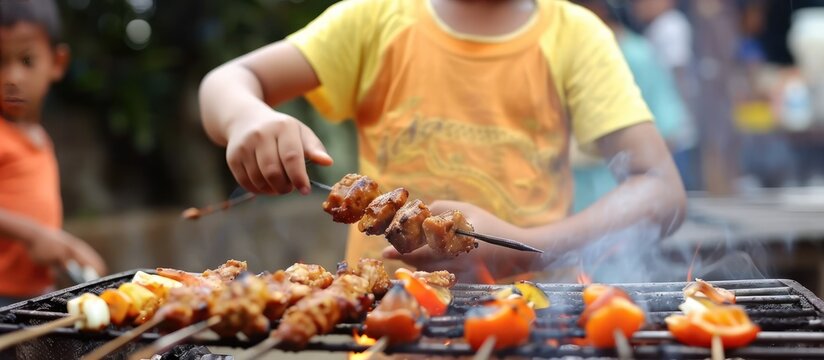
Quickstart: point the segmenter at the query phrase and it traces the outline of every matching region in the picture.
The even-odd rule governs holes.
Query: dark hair
[[[46,32],[52,44],[60,43],[61,37],[61,25],[58,8],[54,0],[0,0],[0,27],[9,27],[21,22],[27,22],[41,26]]]

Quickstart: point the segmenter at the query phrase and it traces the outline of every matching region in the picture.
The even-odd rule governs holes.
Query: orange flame
[[[693,281],[693,272],[696,258],[697,258],[699,251],[701,247],[701,242],[699,242],[696,246],[693,256],[688,269],[687,275],[686,282],[690,282]]]
[[[588,285],[592,284],[592,280],[585,272],[581,271],[580,270],[577,276],[577,283],[580,284],[584,285]]]
[[[357,345],[372,346],[378,341],[366,335],[360,335],[355,331],[353,331],[353,340]],[[360,353],[350,352],[348,356],[348,360],[364,360],[371,354],[365,353]]]
[[[484,284],[490,285],[494,285],[496,283],[487,266],[481,261],[477,261],[477,276],[480,282]]]

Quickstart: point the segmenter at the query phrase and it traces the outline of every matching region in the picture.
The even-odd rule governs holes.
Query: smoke
[[[595,282],[613,283],[686,281],[688,276],[711,280],[764,278],[765,269],[769,259],[765,244],[741,240],[738,235],[742,229],[735,224],[710,214],[704,214],[694,207],[689,207],[684,224],[673,236],[662,239],[662,226],[649,220],[643,220],[631,225],[613,229],[604,235],[576,251],[561,255],[551,254],[556,257],[546,270],[550,281],[575,282],[577,273],[582,272]],[[608,221],[634,210],[629,206],[638,203],[639,199],[659,211],[665,211],[663,202],[659,205],[655,203],[654,190],[651,183],[637,183],[633,186],[622,188],[620,193],[612,193],[599,217]],[[618,183],[631,177],[632,153],[622,152],[611,158],[607,165]]]

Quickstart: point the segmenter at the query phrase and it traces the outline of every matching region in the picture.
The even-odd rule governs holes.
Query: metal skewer
[[[203,332],[222,321],[220,316],[212,316],[212,317],[204,321],[199,322],[180,329],[167,335],[162,337],[151,344],[143,348],[132,354],[129,358],[129,360],[137,360],[150,358],[155,354],[161,353],[193,336]]]
[[[526,251],[539,253],[543,253],[543,251],[539,249],[530,246],[516,241],[498,237],[466,231],[458,229],[456,233],[463,235],[469,236],[484,242],[504,247],[521,251]]]
[[[112,340],[106,343],[92,352],[82,357],[83,360],[97,360],[102,359],[114,352],[121,347],[130,342],[145,332],[163,322],[164,318],[157,316],[150,319],[150,320]]]
[[[241,195],[237,196],[216,204],[209,205],[199,208],[192,207],[185,210],[181,213],[181,218],[188,220],[196,220],[204,216],[227,210],[253,199],[257,198],[257,194],[248,192],[245,192]],[[331,191],[331,187],[310,179],[310,183],[314,186],[322,190]],[[237,188],[241,190],[243,188]]]
[[[69,326],[78,321],[82,321],[86,317],[83,315],[70,315],[65,317],[42,324],[10,333],[6,335],[0,336],[0,351],[1,351],[19,343],[25,342],[36,338],[51,332],[57,329]]]

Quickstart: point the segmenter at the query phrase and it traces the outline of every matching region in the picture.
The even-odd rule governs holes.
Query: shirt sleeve
[[[566,50],[569,54],[564,89],[574,137],[583,148],[590,149],[594,141],[612,132],[653,119],[611,30],[592,13],[580,8],[572,17],[568,34],[572,34]]]
[[[373,32],[375,7],[370,7],[367,0],[344,0],[333,5],[302,29],[287,37],[288,41],[297,47],[306,58],[317,75],[321,85],[308,93],[305,96],[322,115],[333,122],[351,118],[354,111],[358,89],[360,71],[363,65],[364,47]]]

